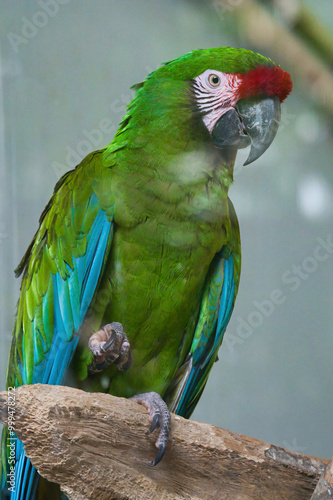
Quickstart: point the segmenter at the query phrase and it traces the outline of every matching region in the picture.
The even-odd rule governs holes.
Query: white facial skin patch
[[[203,112],[203,121],[209,132],[211,133],[216,123],[222,115],[234,107],[237,101],[237,90],[241,79],[236,75],[213,70],[207,70],[194,79],[193,87],[199,109]]]

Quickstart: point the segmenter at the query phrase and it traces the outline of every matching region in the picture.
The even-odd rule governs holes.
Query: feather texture
[[[136,94],[120,124],[114,139],[105,149],[91,153],[73,170],[64,175],[57,183],[52,197],[41,215],[39,228],[16,271],[16,275],[23,274],[8,367],[7,384],[12,387],[30,383],[62,384],[65,378],[88,390],[107,390],[112,394],[127,397],[143,392],[156,391],[165,399],[172,410],[186,417],[191,415],[203,391],[223,338],[236,298],[240,273],[240,238],[236,214],[228,197],[228,190],[233,180],[233,165],[237,150],[225,151],[217,148],[203,120],[203,111],[198,105],[194,80],[208,69],[236,76],[238,80],[248,75],[252,96],[266,91],[283,97],[289,89],[288,78],[267,58],[243,49],[218,48],[195,51],[165,64],[147,77],[146,81],[135,86]],[[112,365],[101,374],[87,375],[92,356],[86,345],[91,334],[112,321],[121,322],[131,345],[133,364],[127,372],[120,372]],[[10,497],[16,500],[33,500],[39,475],[25,456],[22,443],[16,440],[16,490]],[[4,429],[2,441],[2,487],[5,495],[8,469],[7,443],[8,431]],[[227,96],[220,106],[234,105]],[[216,99],[224,100],[222,91]]]

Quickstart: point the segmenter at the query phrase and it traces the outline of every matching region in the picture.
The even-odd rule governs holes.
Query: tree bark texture
[[[24,444],[27,455],[43,477],[61,485],[61,489],[71,500],[96,499],[170,499],[297,500],[310,500],[320,477],[324,474],[327,461],[290,452],[282,448],[206,424],[187,420],[172,414],[171,429],[171,438],[165,455],[161,463],[154,468],[147,465],[156,455],[155,434],[145,435],[149,425],[147,412],[143,407],[129,400],[99,393],[88,393],[68,387],[36,384],[20,387],[10,393],[11,399],[15,404],[10,407],[15,423],[15,431]],[[8,393],[3,391],[0,395],[0,420],[6,424],[8,416]],[[332,468],[326,470],[324,489],[332,488]],[[324,500],[324,496],[315,496],[316,500]]]

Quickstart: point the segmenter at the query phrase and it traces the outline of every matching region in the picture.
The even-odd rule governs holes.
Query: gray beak
[[[262,155],[268,148],[272,142],[277,132],[280,120],[281,114],[280,102],[278,97],[271,97],[267,98],[262,98],[242,99],[237,102],[236,108],[229,111],[219,119],[214,128],[211,135],[214,142],[217,147],[222,149],[227,148],[241,149],[251,145],[250,153],[244,165],[250,164]]]

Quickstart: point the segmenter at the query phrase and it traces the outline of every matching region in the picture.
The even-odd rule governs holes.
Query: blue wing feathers
[[[217,334],[215,340],[215,347],[216,344],[220,345],[226,327],[230,319],[231,313],[232,313],[235,296],[235,287],[234,272],[233,257],[231,253],[230,259],[224,261],[224,277],[222,290],[219,310],[218,315],[217,330]]]
[[[80,287],[79,272],[76,265],[75,272],[71,273],[67,281],[68,285],[69,293],[70,304],[72,312],[73,318],[74,327],[74,331],[78,331],[80,324]],[[83,280],[82,278],[81,284]]]
[[[34,363],[32,381],[28,380],[28,374],[25,364],[25,354],[28,344],[22,343],[23,362],[19,367],[22,377],[23,383],[39,383],[57,385],[61,384],[73,356],[79,340],[77,333],[90,305],[101,277],[105,263],[112,241],[112,224],[102,210],[96,210],[97,204],[97,198],[95,194],[90,197],[86,210],[86,217],[93,217],[87,212],[91,209],[97,213],[87,237],[85,254],[81,257],[72,256],[72,263],[57,260],[58,271],[50,281],[39,310],[34,319],[32,325]],[[16,489],[11,495],[11,500],[29,500],[33,498],[38,480],[38,474],[25,455],[22,443],[17,438],[16,445]],[[75,217],[75,224],[83,226],[85,222],[85,216],[82,221]],[[41,318],[43,323],[41,329],[39,328]]]
[[[235,296],[235,286],[233,257],[231,253],[229,259],[220,258],[210,279],[208,293],[206,298],[207,302],[208,318],[203,325],[199,325],[200,330],[195,335],[191,350],[192,358],[190,361],[190,370],[187,376],[186,382],[182,388],[180,398],[173,411],[178,414],[186,417],[190,416],[203,389],[206,383],[208,375],[212,365],[216,358],[217,351],[222,341],[224,333],[232,312]]]
[[[54,307],[58,309],[55,310],[55,318],[61,318],[62,325],[62,329],[58,329],[58,334],[60,334],[64,341],[70,340],[72,336],[74,328],[73,315],[71,305],[69,289],[68,285],[68,281],[61,278],[59,274],[56,274],[53,279],[55,280],[54,287]]]
[[[51,346],[51,340],[53,337],[53,281],[54,280],[50,279],[48,288],[47,292],[43,298],[42,309],[42,313],[43,321],[42,321],[45,333],[46,339],[47,351]],[[52,327],[52,332],[50,331]]]
[[[94,237],[90,250],[90,242],[87,251],[87,260],[89,269],[89,273],[85,273],[81,291],[81,306],[80,317],[81,323],[91,302],[101,275],[101,269],[104,262],[105,250],[110,239],[111,223],[107,220],[104,212],[101,211],[96,218],[92,229],[94,229],[95,224],[100,229],[93,232],[99,234],[98,238]]]

